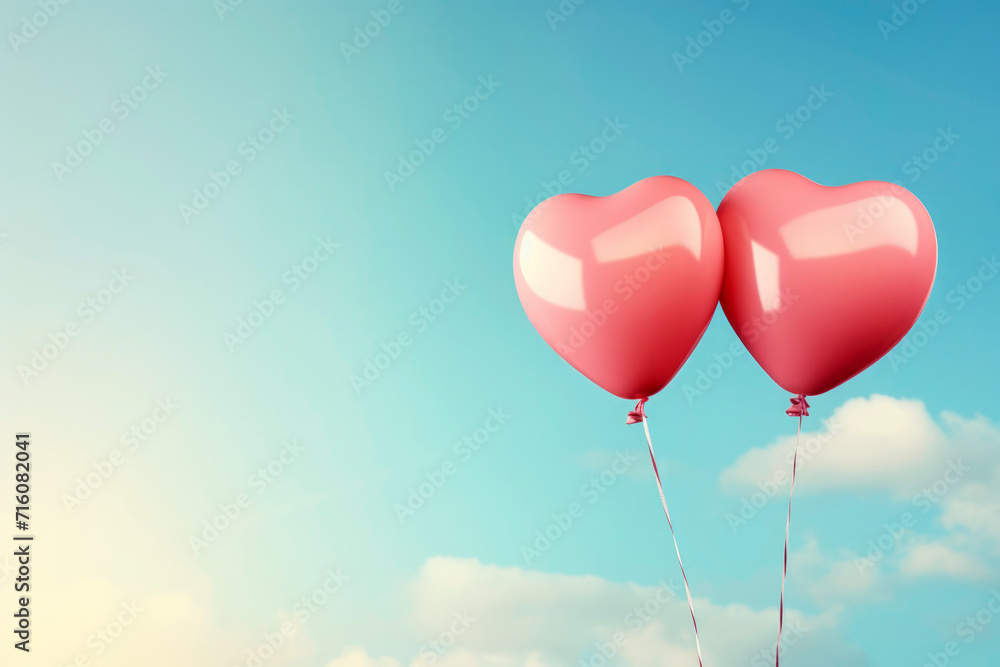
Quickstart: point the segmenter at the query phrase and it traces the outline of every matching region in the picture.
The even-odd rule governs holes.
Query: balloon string
[[[703,659],[693,601],[689,585],[680,554],[676,536],[665,497],[656,461],[647,421],[644,410],[644,403],[648,400],[644,398],[639,401],[635,410],[629,412],[627,423],[632,424],[641,421],[644,429],[660,499],[670,530],[685,589],[689,609],[694,629],[694,635],[698,658],[699,667],[703,667]]]
[[[790,416],[798,416],[798,425],[790,488],[788,512],[786,522],[784,553],[779,610],[779,625],[778,640],[776,650],[776,667],[779,667],[780,658],[781,638],[783,630],[784,596],[788,565],[788,551],[791,511],[797,465],[797,458],[801,436],[802,418],[809,415],[808,408],[810,407],[804,395],[799,395],[791,400],[792,406],[785,412]]]

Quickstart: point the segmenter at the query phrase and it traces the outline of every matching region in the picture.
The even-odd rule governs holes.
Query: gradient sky
[[[28,430],[34,441],[35,649],[28,657],[0,647],[5,664],[70,665],[81,656],[97,665],[240,665],[286,622],[294,630],[262,665],[344,667],[408,665],[464,613],[477,618],[434,663],[446,665],[578,665],[622,628],[627,612],[679,574],[647,461],[641,457],[591,504],[581,489],[625,451],[642,455],[642,432],[623,425],[628,403],[603,392],[569,367],[534,333],[517,300],[510,266],[517,222],[563,169],[572,172],[572,191],[605,196],[655,173],[685,177],[718,205],[734,171],[772,137],[781,148],[758,167],[792,169],[824,185],[898,179],[924,202],[937,228],[940,266],[923,321],[943,308],[949,319],[908,358],[887,358],[813,403],[807,432],[834,416],[842,425],[797,487],[787,605],[804,634],[788,639],[787,665],[919,667],[944,654],[949,664],[985,665],[1000,656],[1000,627],[981,621],[1000,582],[1000,407],[995,399],[1000,278],[959,293],[1000,251],[997,4],[983,1],[586,2],[527,2],[143,2],[11,0],[1,8],[0,263],[2,438]],[[777,488],[744,527],[727,520],[782,466],[795,423],[783,414],[788,398],[745,353],[698,397],[686,392],[737,339],[719,310],[698,349],[647,409],[711,664],[763,664],[774,643],[786,490]],[[632,633],[612,665],[694,664],[686,607],[677,600]],[[521,549],[574,501],[586,511],[544,554],[528,563]],[[444,468],[453,472],[414,515],[401,522],[396,506]],[[912,499],[959,460],[970,467],[925,510]],[[857,563],[908,511],[917,518],[870,568]],[[368,384],[351,383],[400,335],[409,344]],[[833,95],[798,128],[781,122],[821,86]],[[190,543],[214,517],[236,506],[240,516],[201,550]],[[724,29],[680,68],[676,57],[726,10]],[[453,446],[486,425],[492,411],[509,415],[477,452]],[[600,156],[581,152],[610,122],[626,126]],[[144,609],[112,643],[99,638],[132,602]],[[913,161],[949,130],[959,138],[924,169]],[[411,171],[400,171],[400,157],[431,141],[436,149]],[[9,566],[0,556],[3,617],[14,607]],[[101,483],[80,504],[67,503],[95,472]],[[358,32],[380,16],[386,25],[350,50]],[[340,586],[307,615],[300,599]],[[474,112],[452,110],[479,90]]]

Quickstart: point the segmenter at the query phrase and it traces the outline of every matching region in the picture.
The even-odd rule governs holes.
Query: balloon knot
[[[634,410],[628,412],[627,417],[626,424],[632,424],[639,423],[645,420],[644,406],[648,399],[648,397],[639,399]]]
[[[799,394],[799,395],[790,399],[792,406],[786,410],[786,415],[796,417],[809,416],[808,408],[810,407],[805,395]]]

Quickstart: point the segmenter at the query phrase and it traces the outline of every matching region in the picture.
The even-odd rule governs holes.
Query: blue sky
[[[717,204],[734,172],[772,138],[780,149],[752,167],[792,169],[824,185],[898,179],[925,203],[938,231],[939,271],[922,322],[944,310],[944,325],[814,401],[806,432],[832,433],[797,485],[788,603],[804,634],[786,649],[787,664],[923,665],[956,641],[948,664],[985,664],[1000,651],[997,623],[958,627],[990,605],[1000,566],[1000,415],[993,392],[1000,369],[995,347],[1000,286],[991,263],[998,249],[996,27],[1000,9],[992,2],[583,2],[308,2],[40,3],[18,0],[0,9],[4,122],[0,128],[0,269],[7,373],[0,379],[5,433],[30,429],[36,440],[38,533],[59,547],[37,561],[46,585],[34,601],[41,631],[34,659],[63,666],[82,654],[105,665],[242,664],[288,621],[292,630],[265,664],[341,667],[411,663],[527,665],[585,664],[624,625],[628,641],[614,659],[621,665],[693,664],[686,608],[678,599],[635,629],[624,618],[678,572],[648,464],[641,457],[595,497],[593,483],[624,452],[643,453],[642,431],[623,426],[627,405],[579,376],[536,335],[517,301],[510,267],[517,218],[566,169],[574,191],[606,196],[655,173],[683,177]],[[711,663],[762,660],[774,641],[786,488],[766,492],[795,431],[784,394],[747,355],[718,360],[737,339],[719,310],[703,340],[675,380],[649,403],[648,412]],[[585,512],[539,557],[528,562],[522,549],[575,501]],[[140,620],[98,654],[91,637],[133,600],[145,608]],[[914,523],[868,568],[869,546],[909,512]],[[478,618],[443,653],[427,648],[466,613]],[[401,521],[398,509],[422,483],[443,480],[421,507]],[[820,87],[830,96],[801,124],[786,120]],[[625,126],[600,155],[584,150],[609,122]],[[728,519],[756,492],[768,497],[744,527]],[[941,132],[958,136],[931,164],[916,163]],[[208,523],[236,507],[240,514],[213,540],[205,537]],[[685,390],[723,361],[728,366],[700,396]],[[333,589],[303,620],[301,597]],[[379,17],[377,35],[344,48]],[[133,450],[123,437],[135,427],[147,437]],[[926,513],[915,498],[926,488],[935,496]]]

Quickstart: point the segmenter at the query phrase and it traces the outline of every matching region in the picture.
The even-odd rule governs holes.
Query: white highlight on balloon
[[[762,308],[765,313],[779,310],[782,302],[779,277],[780,267],[780,261],[778,255],[762,246],[755,241],[751,241],[752,256],[758,290]]]
[[[541,240],[532,231],[526,231],[522,239],[519,256],[520,269],[526,284],[538,297],[555,305],[574,310],[586,310],[583,286],[583,264],[581,260],[563,252]]]
[[[697,209],[686,196],[671,196],[659,201],[633,216],[593,238],[592,245],[597,261],[603,263],[622,260],[644,255],[659,249],[678,246],[688,249],[696,258],[700,260],[702,228]]]
[[[891,196],[873,196],[865,199],[807,213],[789,222],[780,228],[780,233],[791,255],[798,259],[807,259],[831,257],[889,245],[896,246],[914,255],[917,251],[918,239],[918,226],[916,218],[906,202]]]

